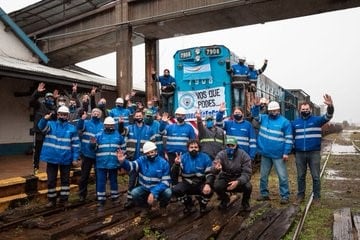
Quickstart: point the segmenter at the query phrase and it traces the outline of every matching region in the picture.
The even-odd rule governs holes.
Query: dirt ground
[[[358,172],[360,168],[360,155],[352,145],[352,141],[360,147],[360,132],[343,131],[343,133],[324,136],[322,156],[322,168],[325,164],[325,169],[322,178],[322,196],[320,205],[315,207],[311,206],[300,235],[299,239],[325,239],[332,239],[333,218],[333,214],[336,209],[347,207],[351,209],[352,213],[360,213],[360,175]],[[278,188],[278,181],[276,173],[273,169],[269,178],[270,202],[271,206],[275,208],[280,208],[289,207],[278,204],[280,200]],[[293,155],[291,155],[288,163],[288,167],[290,190],[290,197],[291,203],[295,203],[297,189],[295,160]],[[259,195],[259,170],[257,169],[252,176],[253,192],[251,198],[251,206],[255,206],[260,203],[255,200]],[[302,216],[300,212],[289,232],[283,239],[293,239],[294,234],[297,224]],[[308,171],[307,178],[307,184],[306,199],[309,199],[312,189],[312,180]],[[300,206],[304,211],[307,201]],[[216,199],[213,198],[211,204],[217,204]],[[357,237],[356,233],[353,234]]]

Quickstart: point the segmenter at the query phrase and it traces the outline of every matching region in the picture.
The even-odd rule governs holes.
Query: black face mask
[[[143,122],[143,118],[135,118],[134,121],[138,123],[142,123]]]
[[[116,130],[113,128],[106,128],[104,129],[105,133],[109,133],[107,134],[112,133]]]
[[[189,152],[190,156],[192,157],[196,157],[198,155],[198,151],[197,150],[193,150]]]
[[[65,122],[68,120],[65,118],[58,118],[59,121],[64,123]]]
[[[241,114],[234,114],[234,119],[238,121],[240,121],[243,117],[243,115]]]
[[[277,113],[269,113],[269,117],[272,119],[276,119],[279,114]]]
[[[154,161],[156,159],[157,155],[156,153],[155,155],[149,156],[147,156],[147,160],[152,161]]]
[[[309,115],[310,117],[311,112],[307,111],[303,111],[300,113],[302,117],[307,118]]]
[[[186,120],[185,119],[184,117],[177,117],[176,120],[177,118],[177,122],[182,123]]]

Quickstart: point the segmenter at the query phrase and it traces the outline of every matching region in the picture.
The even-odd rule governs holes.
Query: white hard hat
[[[156,143],[150,142],[152,141],[148,141],[144,143],[143,148],[143,153],[147,153],[153,150],[156,150],[157,148],[155,144]]]
[[[248,64],[248,66],[255,66],[255,63],[253,61],[249,61]]]
[[[124,102],[123,98],[117,98],[115,102],[116,103],[123,104]]]
[[[279,103],[275,101],[271,101],[268,106],[268,110],[271,111],[272,110],[276,110],[280,109],[280,107]]]
[[[185,115],[186,114],[186,110],[182,107],[178,107],[175,112],[175,114],[180,114]]]
[[[104,125],[114,125],[115,123],[114,119],[111,117],[106,117],[104,121]]]
[[[69,108],[65,106],[62,106],[58,108],[57,112],[60,113],[70,113],[69,110]]]
[[[241,60],[245,61],[246,59],[246,57],[245,56],[241,56],[240,55],[239,60]]]

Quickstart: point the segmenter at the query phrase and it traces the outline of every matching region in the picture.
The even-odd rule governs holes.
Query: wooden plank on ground
[[[350,208],[341,208],[343,209],[338,209],[334,211],[333,235],[333,240],[351,240],[353,239],[352,228],[352,224],[351,213]]]
[[[243,240],[248,240],[259,239],[259,238],[262,234],[272,223],[274,221],[280,216],[281,212],[281,211],[275,208],[270,208],[272,209],[266,209],[265,212],[250,225],[249,225],[244,222],[240,228],[240,233],[232,239]]]
[[[240,226],[243,226],[248,223],[250,226],[251,222],[255,221],[256,217],[261,215],[266,209],[270,209],[271,205],[267,202],[262,202],[264,203],[254,205],[251,212],[249,213],[241,212],[228,223],[221,231],[216,238],[218,240],[225,240],[232,239],[240,233]]]
[[[358,239],[359,240],[360,240],[360,214],[354,214],[353,216],[353,220],[357,235]]]
[[[260,240],[265,239],[263,240],[272,239],[272,240],[281,239],[287,233],[295,218],[297,213],[299,212],[299,206],[291,205],[290,206],[281,210],[281,213],[279,217],[274,221],[271,224],[263,233],[260,238],[257,238]]]

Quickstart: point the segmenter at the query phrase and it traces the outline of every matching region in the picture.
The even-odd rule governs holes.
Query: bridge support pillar
[[[122,27],[117,30],[116,39],[116,69],[117,97],[123,97],[131,91],[133,87],[132,84],[133,81],[132,76],[132,43],[131,41],[132,31],[131,27]]]
[[[158,60],[159,53],[159,44],[158,46],[159,41],[156,39],[145,39],[145,75],[146,81],[145,89],[146,97],[147,101],[153,99],[151,98],[155,97],[159,98],[159,90],[158,83],[152,80],[152,71],[158,69],[159,59]]]

